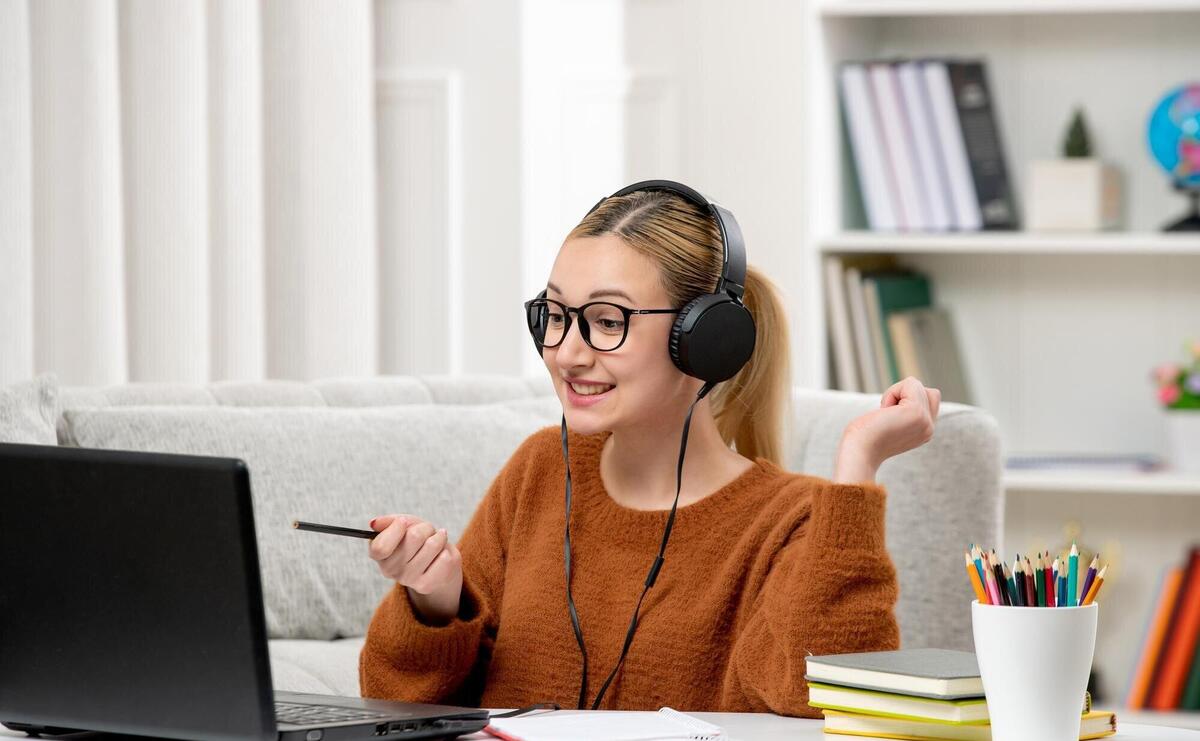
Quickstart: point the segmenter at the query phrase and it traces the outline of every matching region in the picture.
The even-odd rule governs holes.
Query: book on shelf
[[[1017,215],[993,98],[988,84],[985,63],[979,60],[926,59],[916,60],[844,62],[839,69],[839,90],[854,168],[869,228],[879,231],[931,231],[1017,228]]]
[[[868,255],[845,257],[831,256],[824,257],[825,297],[830,346],[837,388],[848,391],[871,392],[882,392],[873,348],[870,342],[870,332],[862,288],[861,270],[880,270],[894,266],[893,257]]]
[[[825,720],[824,731],[828,734],[877,737],[915,741],[940,741],[944,739],[955,741],[991,741],[991,725],[931,723],[914,720],[824,710]],[[1109,736],[1116,733],[1116,717],[1112,712],[1093,711],[1081,717],[1079,737],[1081,741]]]
[[[909,271],[874,272],[864,277],[864,289],[869,307],[875,306],[871,322],[878,330],[879,339],[876,343],[883,353],[883,363],[879,366],[887,371],[884,375],[885,387],[901,379],[888,320],[891,315],[897,312],[933,306],[929,281],[923,274]]]
[[[942,308],[927,307],[896,312],[888,316],[887,322],[895,353],[899,378],[911,376],[918,378],[927,386],[939,389],[944,399],[965,404],[973,403],[967,384],[964,367],[949,312]]]
[[[1184,563],[1167,565],[1159,582],[1152,608],[1144,625],[1143,638],[1130,681],[1125,703],[1132,709],[1149,709],[1161,711],[1200,711],[1200,545],[1191,547]]]
[[[1189,554],[1155,671],[1152,677],[1147,707],[1158,711],[1169,711],[1182,709],[1185,686],[1189,678],[1200,632],[1200,545],[1191,549]]]

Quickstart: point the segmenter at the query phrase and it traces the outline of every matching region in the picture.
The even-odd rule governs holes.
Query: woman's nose
[[[582,319],[576,319],[571,325],[558,348],[557,356],[559,364],[566,367],[585,365],[590,362],[592,350],[583,339],[580,323]]]

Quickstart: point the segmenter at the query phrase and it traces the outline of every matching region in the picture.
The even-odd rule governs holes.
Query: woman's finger
[[[414,577],[423,574],[433,561],[445,547],[447,542],[447,532],[441,528],[429,537],[408,563],[406,568]]]
[[[927,392],[929,396],[931,417],[935,419],[937,418],[940,405],[941,395],[940,389],[934,388],[927,388]]]
[[[404,556],[403,562],[408,563],[424,544],[426,540],[436,532],[436,528],[428,522],[421,520],[409,526],[407,534],[396,550]]]
[[[407,518],[401,515],[388,515],[392,520],[369,542],[369,555],[373,560],[381,561],[389,557],[396,549],[407,530]],[[376,528],[380,523],[381,518],[377,518]]]

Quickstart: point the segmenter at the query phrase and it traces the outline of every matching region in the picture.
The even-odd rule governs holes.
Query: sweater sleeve
[[[473,706],[478,705],[498,625],[498,610],[504,586],[505,544],[511,521],[509,501],[516,496],[520,484],[517,469],[523,456],[519,450],[495,479],[457,544],[462,556],[463,588],[458,615],[446,625],[434,626],[423,621],[413,607],[405,587],[396,582],[374,612],[359,659],[360,686],[362,697]]]
[[[794,531],[777,553],[741,631],[734,641],[722,686],[722,708],[773,712],[781,715],[820,717],[820,711],[809,706],[805,656],[893,649],[899,648],[899,631],[893,610],[898,593],[895,569],[884,543],[886,491],[874,484],[845,485],[819,480],[811,495],[809,516]]]

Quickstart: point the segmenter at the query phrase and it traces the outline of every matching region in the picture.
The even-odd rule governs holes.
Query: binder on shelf
[[[879,121],[865,65],[851,62],[842,65],[839,74],[842,103],[851,145],[852,155],[870,228],[874,230],[893,231],[899,227],[897,209],[892,200],[892,189],[889,183],[889,167],[881,140],[878,135]]]
[[[928,229],[941,232],[956,228],[957,224],[954,220],[945,167],[933,123],[931,105],[919,62],[909,61],[897,65],[896,72],[903,98],[919,173],[919,182],[928,212]]]
[[[984,229],[1016,229],[1018,225],[1015,203],[1011,190],[1001,137],[983,63],[979,61],[951,61],[946,64],[961,131]]]
[[[867,67],[881,125],[878,129],[892,174],[889,184],[895,188],[891,202],[899,206],[901,229],[913,231],[927,231],[932,228],[932,218],[928,215],[929,206],[925,205],[909,119],[903,99],[896,69],[891,63],[873,63]]]

